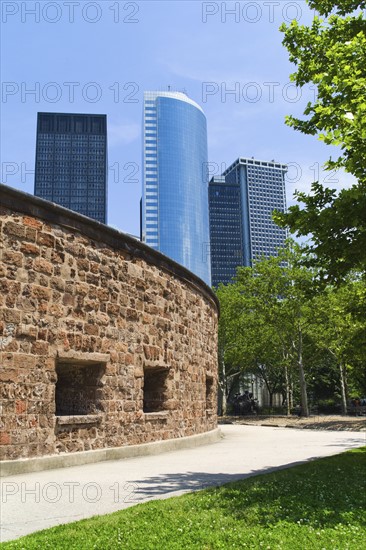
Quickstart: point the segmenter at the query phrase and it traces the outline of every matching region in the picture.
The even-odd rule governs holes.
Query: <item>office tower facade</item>
[[[50,113],[38,113],[34,195],[46,199],[103,223],[107,223],[107,124],[106,115]]]
[[[241,199],[240,186],[235,183],[227,183],[223,175],[212,179],[209,184],[209,200],[210,234],[211,272],[213,286],[217,286],[218,282],[228,282],[235,274],[237,265],[243,265],[243,249]]]
[[[288,166],[272,161],[264,161],[246,158],[239,158],[223,172],[223,178],[213,178],[209,185],[210,230],[211,250],[212,282],[213,286],[217,286],[220,282],[227,283],[235,276],[237,265],[251,266],[254,259],[276,255],[278,249],[284,245],[287,235],[286,230],[279,227],[272,221],[272,214],[274,210],[285,211],[286,207],[285,190],[285,174]]]
[[[187,268],[204,280],[207,284],[211,284],[209,246],[208,180],[206,175],[207,165],[207,132],[206,119],[201,107],[188,97],[184,92],[145,92],[144,97],[143,128],[143,167],[142,220],[141,229],[143,242],[173,259]]]

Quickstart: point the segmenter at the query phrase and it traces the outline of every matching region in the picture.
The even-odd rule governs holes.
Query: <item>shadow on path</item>
[[[232,482],[244,479],[294,467],[317,459],[321,457],[312,457],[308,459],[279,466],[270,466],[244,473],[232,474],[223,473],[187,472],[164,474],[143,479],[133,480],[128,482],[134,490],[129,501],[137,503],[156,498],[166,498],[172,496],[171,493],[180,493],[197,491],[212,487],[217,487]]]

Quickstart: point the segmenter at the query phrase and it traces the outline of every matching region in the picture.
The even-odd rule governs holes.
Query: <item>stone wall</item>
[[[217,302],[210,289],[192,273],[141,243],[115,230],[53,204],[0,185],[0,232],[1,236],[0,307],[1,459],[14,459],[129,445],[199,434],[216,428],[217,372]]]

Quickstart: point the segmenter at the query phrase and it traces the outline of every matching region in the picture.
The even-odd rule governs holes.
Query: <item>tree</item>
[[[320,348],[313,337],[312,339],[308,334],[305,346],[306,347],[307,365],[307,373],[309,394],[311,397],[313,405],[329,406],[334,408],[340,397],[339,368],[335,359],[325,348]]]
[[[303,204],[302,208],[298,205],[291,206],[287,214],[276,212],[275,219],[280,225],[288,227],[299,236],[311,235],[312,240],[307,246],[307,264],[319,266],[324,277],[331,281],[341,281],[352,268],[365,273],[366,263],[366,124],[366,23],[363,13],[351,14],[353,10],[366,8],[366,0],[308,0],[308,5],[326,19],[315,16],[311,26],[301,26],[295,21],[281,27],[284,37],[283,43],[288,50],[290,61],[296,65],[296,71],[290,76],[299,88],[309,83],[316,84],[317,98],[313,103],[309,102],[304,110],[305,120],[290,116],[285,120],[288,125],[308,135],[315,135],[326,144],[338,147],[337,158],[327,160],[325,170],[343,169],[354,176],[358,183],[348,189],[344,189],[337,195],[336,190],[324,188],[318,181],[313,183],[310,196],[304,193],[295,193],[298,202]]]
[[[257,375],[263,380],[269,393],[271,403],[274,393],[281,392],[282,386],[279,380],[280,376],[278,367],[277,346],[278,336],[262,314],[262,308],[256,288],[259,281],[255,281],[253,268],[238,268],[238,275],[235,283],[226,285],[220,284],[216,292],[220,302],[219,339],[219,354],[220,386],[227,398],[238,377],[244,372]],[[223,411],[225,408],[225,396],[223,402]]]
[[[303,347],[304,332],[311,316],[309,306],[311,298],[312,273],[299,265],[301,254],[300,248],[292,242],[278,256],[255,262],[253,267],[239,267],[235,281],[232,285],[220,285],[217,292],[224,315],[220,318],[221,344],[225,346],[220,355],[224,362],[239,366],[241,370],[258,374],[264,381],[270,394],[280,391],[285,384],[288,410],[291,402],[291,382],[296,368],[300,385],[302,414],[308,416],[308,409]]]
[[[241,374],[241,368],[235,365],[230,359],[232,357],[233,351],[236,345],[236,336],[233,332],[232,316],[235,315],[234,311],[238,306],[238,302],[234,286],[220,284],[217,293],[220,303],[220,314],[218,336],[218,352],[219,374],[219,386],[220,392],[221,414],[225,415],[227,411],[227,402],[236,379]]]
[[[358,363],[357,358],[365,360],[365,335],[366,329],[365,320],[353,312],[353,304],[360,302],[360,293],[365,291],[365,286],[363,282],[358,280],[349,280],[338,288],[329,286],[314,299],[314,318],[316,322],[312,334],[320,349],[326,350],[333,358],[337,364],[339,376],[339,384],[341,396],[343,414],[347,414],[348,380],[354,374],[358,375]]]

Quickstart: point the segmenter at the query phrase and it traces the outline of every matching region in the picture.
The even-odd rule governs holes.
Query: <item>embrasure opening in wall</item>
[[[101,363],[92,363],[85,361],[76,360],[65,362],[61,360],[56,363],[57,378],[55,395],[56,405],[56,416],[67,416],[88,415],[95,414],[101,411],[101,381],[105,371],[106,365]]]
[[[166,408],[168,385],[169,368],[165,367],[157,367],[144,367],[143,405],[143,411],[146,413],[164,411]]]
[[[216,405],[215,400],[215,396],[216,396],[215,392],[214,379],[212,376],[206,376],[206,410],[210,410],[214,409]]]

